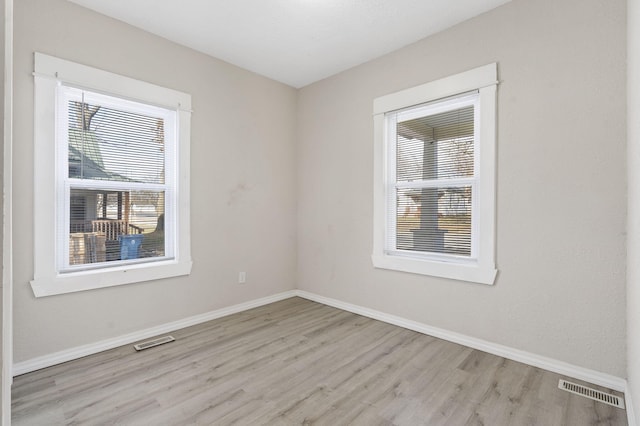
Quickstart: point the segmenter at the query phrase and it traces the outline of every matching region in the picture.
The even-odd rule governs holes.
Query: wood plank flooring
[[[398,327],[298,298],[286,300],[174,332],[175,342],[138,352],[129,345],[17,377],[13,386],[13,425],[365,425],[626,425],[626,411],[556,389],[559,375]]]

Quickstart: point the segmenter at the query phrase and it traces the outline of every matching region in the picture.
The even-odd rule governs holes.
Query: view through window
[[[390,115],[391,127],[395,129],[395,194],[396,208],[392,219],[395,223],[395,241],[391,240],[389,249],[395,250],[465,256],[469,258],[472,254],[472,204],[474,188],[474,104],[477,94],[459,99],[422,106]]]
[[[165,236],[166,196],[167,190],[166,177],[167,133],[165,129],[171,111],[67,87],[62,87],[64,101],[62,118],[66,121],[68,174],[66,181],[66,215],[68,222],[60,236],[67,233],[68,245],[65,266],[70,267],[107,262],[162,257],[167,255]]]

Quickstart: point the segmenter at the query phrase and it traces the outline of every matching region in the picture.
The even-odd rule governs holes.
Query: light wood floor
[[[17,377],[13,387],[13,421],[15,425],[228,425],[466,425],[627,425],[625,411],[557,389],[559,375],[350,313],[298,298],[293,298],[171,333],[178,341],[140,352],[126,346]]]

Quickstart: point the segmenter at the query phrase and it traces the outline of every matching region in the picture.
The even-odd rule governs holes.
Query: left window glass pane
[[[165,211],[164,200],[164,193],[159,191],[115,191],[76,189],[71,189],[70,194],[69,225],[68,235],[69,241],[69,266],[94,264],[105,262],[160,257],[165,257],[164,216]]]

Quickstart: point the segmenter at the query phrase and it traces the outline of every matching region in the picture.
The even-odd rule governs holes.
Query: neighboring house
[[[118,260],[122,258],[120,246],[120,235],[142,234],[145,229],[132,223],[136,214],[132,212],[131,191],[102,191],[73,189],[70,198],[70,264],[82,264]],[[94,131],[75,128],[69,128],[68,163],[69,177],[79,179],[136,182],[134,180],[108,170],[105,166],[101,148],[102,141]]]
[[[93,191],[74,190],[70,200],[71,205],[70,232],[89,232],[93,230],[91,222],[98,219],[108,219],[119,220],[129,223],[130,219],[130,211],[126,202],[129,197],[129,192],[121,192],[115,191],[99,194]],[[74,178],[119,181],[134,181],[117,173],[106,171],[100,148],[100,138],[92,131],[69,128],[69,152],[68,157],[69,177]],[[142,230],[137,227],[133,227],[137,232]],[[108,208],[110,204],[114,208]]]

